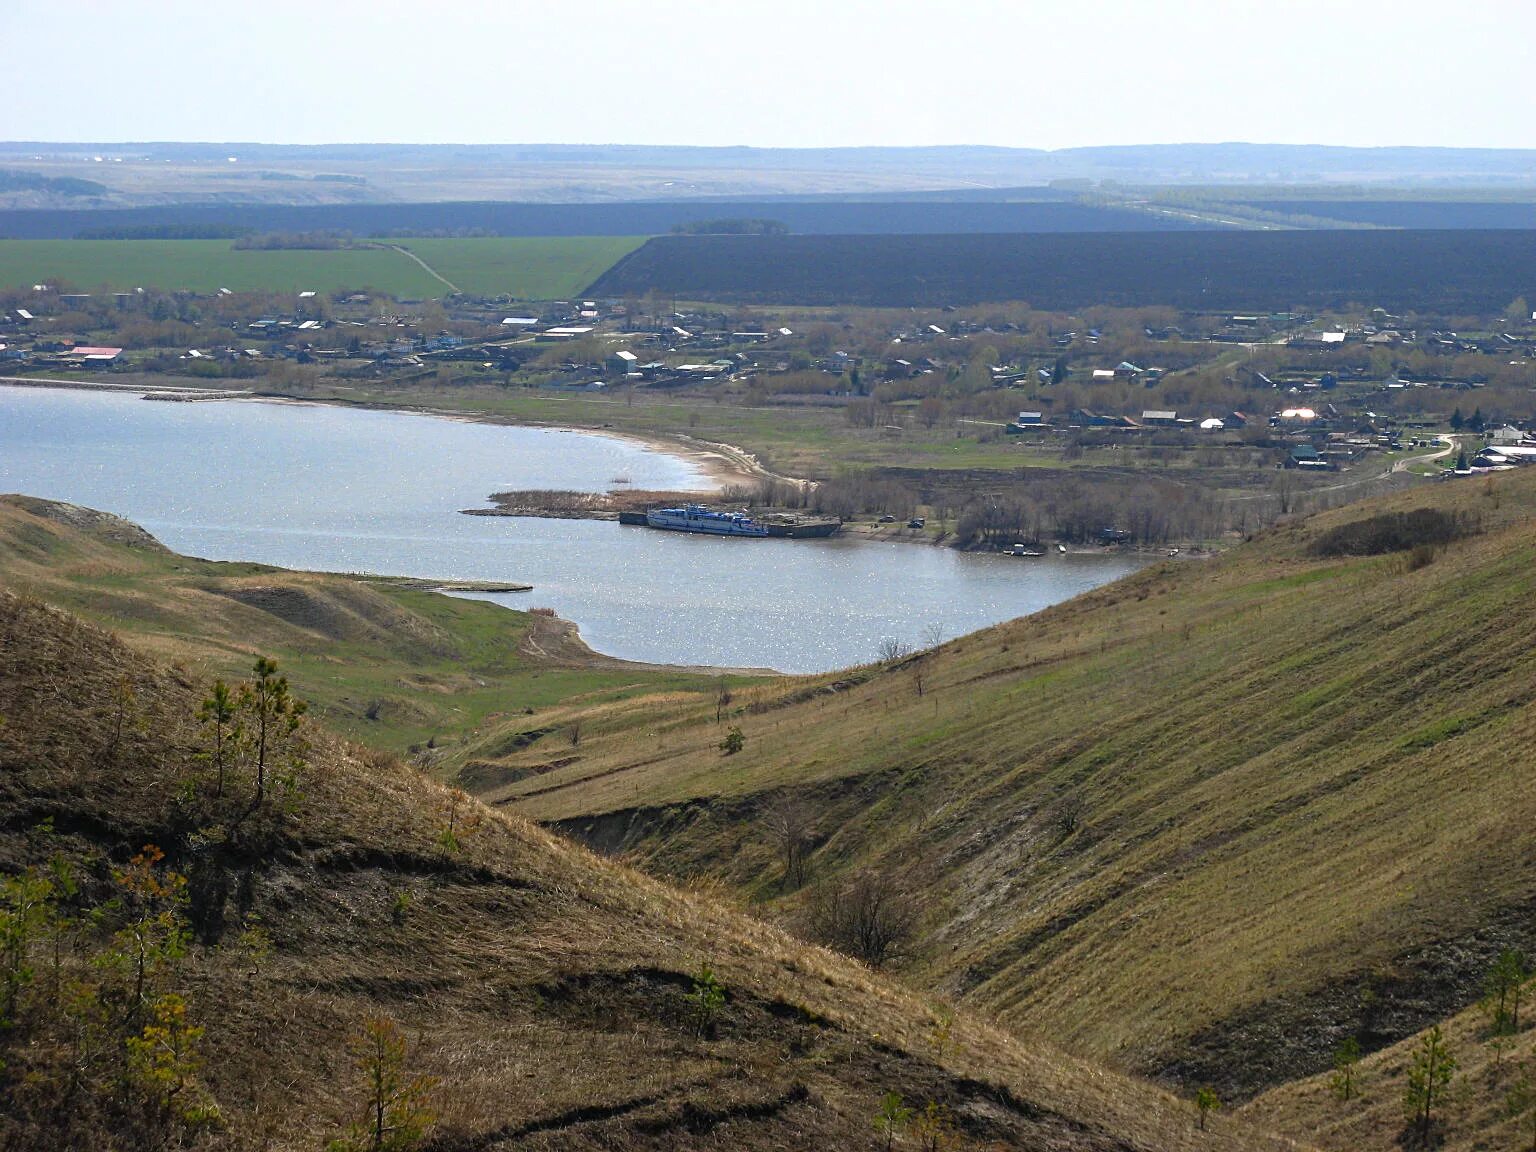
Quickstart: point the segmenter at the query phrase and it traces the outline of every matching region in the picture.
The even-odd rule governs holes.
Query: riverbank
[[[544,666],[610,672],[631,672],[651,675],[674,674],[720,677],[731,676],[756,678],[784,676],[782,672],[768,668],[749,668],[664,664],[628,660],[603,654],[591,648],[581,636],[579,625],[548,610],[534,609],[530,614],[530,625],[519,645],[520,654]]]
[[[534,586],[530,584],[497,581],[443,580],[398,576],[379,576],[364,574],[354,578],[368,583],[381,584],[403,589],[444,593],[516,593],[532,591]]]
[[[686,496],[714,495],[733,485],[755,487],[765,481],[779,481],[803,487],[813,483],[804,479],[779,475],[763,467],[752,453],[736,445],[702,440],[682,433],[669,436],[616,429],[609,425],[590,426],[507,416],[501,414],[423,405],[330,398],[315,398],[283,393],[253,393],[251,399],[384,411],[406,412],[473,423],[599,436],[628,443],[684,461],[703,475],[704,483],[699,487],[676,490]]]
[[[188,399],[206,399],[210,400],[250,398],[253,394],[248,389],[216,389],[199,386],[131,384],[107,381],[8,376],[0,376],[0,385],[39,388],[68,389],[122,393],[138,393],[147,398],[175,396]]]
[[[675,494],[690,496],[714,495],[731,486],[757,487],[760,483],[777,481],[803,487],[813,484],[809,480],[777,474],[763,467],[754,454],[737,445],[703,440],[681,433],[669,435],[621,430],[608,425],[588,425],[508,416],[503,414],[412,404],[357,400],[334,397],[314,398],[292,394],[254,393],[251,398],[368,410],[405,412],[473,423],[597,436],[625,442],[681,460],[702,474],[705,483],[697,487],[676,490]]]

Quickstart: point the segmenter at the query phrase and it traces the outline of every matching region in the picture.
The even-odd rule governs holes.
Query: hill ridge
[[[95,1050],[67,1113],[55,1111],[57,1014],[76,1011],[23,981],[17,1029],[1,1035],[11,1107],[0,1116],[0,1146],[138,1148],[173,1138],[195,1148],[310,1147],[357,1115],[360,1089],[346,1057],[347,1041],[370,1015],[399,1021],[414,1068],[441,1078],[432,1105],[440,1120],[423,1148],[511,1148],[536,1135],[544,1148],[881,1146],[872,1119],[886,1090],[944,1105],[947,1124],[969,1147],[1024,1144],[1061,1149],[1203,1148],[1188,1107],[1152,1088],[1014,1039],[964,1016],[930,1042],[941,1015],[921,998],[768,926],[605,861],[514,816],[488,812],[399,764],[311,729],[284,753],[267,801],[249,801],[251,765],[232,770],[223,800],[210,793],[209,739],[192,716],[203,689],[185,672],[163,670],[93,627],[30,598],[0,590],[0,871],[8,882],[49,857],[69,861],[86,902],[111,891],[123,875],[164,876],[145,843],[158,844],[188,879],[189,951],[155,969],[156,993],[174,989],[204,1033],[199,1063],[177,1066],[178,1084],[218,1105],[218,1121],[177,1135],[172,1120],[111,1074],[113,1041]],[[62,972],[89,999],[116,985],[75,950],[111,946],[82,924]],[[1286,1144],[1231,1120],[1214,1137],[1216,1147],[1278,1149]],[[701,1026],[694,1002],[702,962],[718,973],[724,996]],[[133,906],[102,906],[106,932]]]
[[[877,667],[864,685],[774,709],[773,700],[805,690],[796,682],[745,689],[730,719],[744,730],[745,750],[722,760],[711,709],[676,706],[585,710],[583,760],[486,794],[666,876],[712,876],[803,927],[816,887],[871,868],[901,875],[924,909],[928,933],[905,975],[1086,1054],[1188,1085],[1209,1081],[1234,1099],[1326,1067],[1339,1036],[1358,1030],[1371,1049],[1389,1044],[1475,1000],[1486,964],[1505,945],[1536,952],[1536,859],[1521,846],[1532,803],[1520,785],[1536,732],[1536,655],[1522,639],[1536,631],[1528,574],[1536,557],[1536,477],[1518,472],[1487,481],[1422,488],[1283,525],[1214,561],[1167,561],[1042,613],[946,644],[913,663]],[[1482,525],[1474,534],[1425,552],[1322,557],[1318,542],[1338,527],[1420,506],[1469,515]],[[805,808],[811,887],[782,883],[772,812],[789,802]]]

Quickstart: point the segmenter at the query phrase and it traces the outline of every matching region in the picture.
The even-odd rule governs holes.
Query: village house
[[[1085,427],[1134,427],[1135,423],[1127,418],[1108,415],[1081,408],[1071,412],[1070,420],[1073,425]]]
[[[1489,431],[1488,438],[1490,443],[1496,445],[1514,445],[1522,443],[1526,438],[1526,434],[1518,428],[1511,425],[1505,425]]]
[[[1284,408],[1270,420],[1274,425],[1282,427],[1303,427],[1313,424],[1317,419],[1317,413],[1314,409],[1305,407]]]
[[[62,355],[67,359],[80,361],[88,366],[109,366],[117,362],[123,351],[121,347],[92,346],[77,345]]]
[[[1316,447],[1309,443],[1301,443],[1294,446],[1284,462],[1285,467],[1303,470],[1323,471],[1331,470],[1333,466],[1321,456]]]

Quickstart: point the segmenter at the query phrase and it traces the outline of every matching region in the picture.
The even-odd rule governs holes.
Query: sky
[[[544,143],[799,146],[980,144],[1053,149],[1089,145],[1235,141],[1381,146],[1536,147],[1536,99],[1532,93],[1536,12],[1534,0],[1478,0],[1474,3],[1362,0],[927,0],[558,0],[0,0],[7,96],[0,104],[0,140],[158,141]]]

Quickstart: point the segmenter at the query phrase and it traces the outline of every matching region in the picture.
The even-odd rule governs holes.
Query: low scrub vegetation
[[[1403,512],[1388,512],[1337,526],[1318,538],[1311,547],[1312,554],[1320,557],[1365,556],[1404,551],[1414,552],[1416,558],[1420,556],[1419,550],[1440,548],[1458,539],[1473,535],[1481,530],[1480,518],[1473,512],[1449,511],[1425,507]]]

